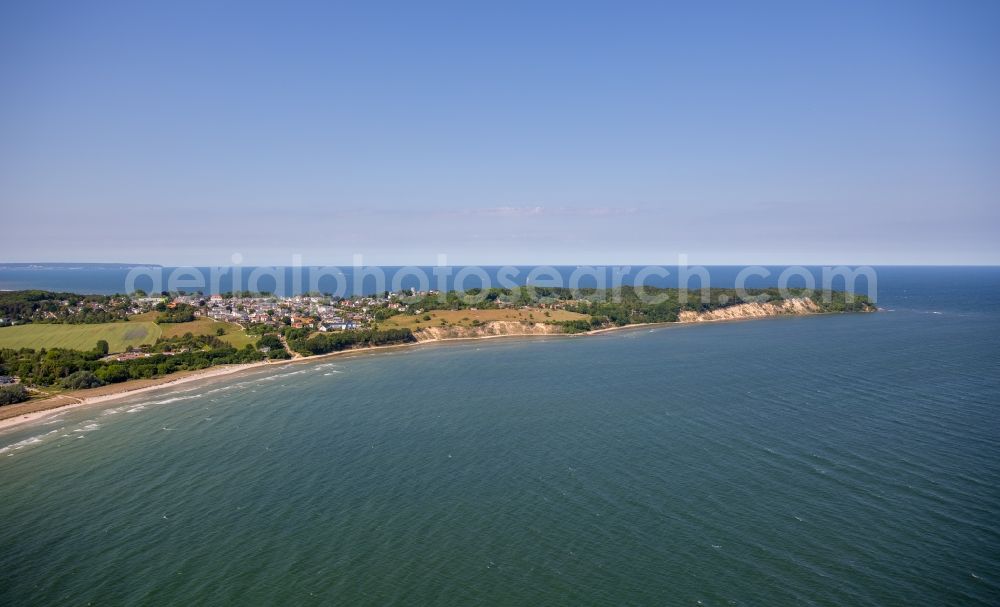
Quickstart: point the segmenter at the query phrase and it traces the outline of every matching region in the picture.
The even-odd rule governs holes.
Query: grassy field
[[[111,352],[122,352],[127,347],[153,343],[161,335],[160,327],[152,322],[130,321],[125,322],[90,324],[31,324],[0,328],[0,347],[15,348],[52,348],[59,347],[80,350],[92,350],[99,339],[107,340]]]
[[[162,337],[167,338],[184,335],[189,332],[195,335],[216,335],[217,329],[222,328],[225,333],[220,338],[238,348],[242,348],[247,344],[256,342],[257,337],[248,336],[239,325],[218,321],[208,318],[198,318],[193,321],[184,323],[164,323],[157,325],[160,329]],[[132,321],[153,321],[157,315],[156,311],[133,317]]]
[[[589,320],[590,316],[582,314],[560,310],[548,310],[536,308],[529,309],[499,309],[477,310],[443,310],[427,312],[431,320],[423,320],[424,314],[418,315],[398,315],[380,323],[380,328],[409,328],[413,330],[430,326],[442,326],[442,322],[447,326],[472,326],[473,322],[477,320],[482,323],[493,321],[508,321],[551,322],[582,319]]]
[[[222,328],[225,333],[220,338],[238,348],[257,341],[255,337],[247,335],[239,325],[200,318],[188,323],[169,323],[157,324],[153,322],[156,312],[133,317],[127,322],[91,324],[31,324],[0,328],[0,347],[13,348],[53,348],[57,347],[81,350],[92,350],[97,341],[103,339],[107,341],[111,352],[123,352],[127,347],[153,343],[161,336],[167,338],[190,332],[195,335],[216,335],[217,329]]]

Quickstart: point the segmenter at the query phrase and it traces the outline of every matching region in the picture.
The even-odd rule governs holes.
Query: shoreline
[[[0,408],[0,431],[25,423],[38,420],[67,410],[117,399],[209,378],[223,376],[272,364],[265,361],[261,362],[210,367],[205,369],[179,372],[184,375],[173,374],[159,378],[133,380],[92,389],[88,395],[86,390],[78,390],[43,399],[10,405]],[[101,394],[94,393],[103,388],[113,388]]]
[[[603,328],[579,333],[505,334],[431,339],[406,343],[350,349],[277,361],[267,361],[230,365],[223,365],[192,371],[184,371],[159,378],[133,380],[86,390],[78,390],[43,399],[0,407],[0,431],[42,419],[68,410],[201,380],[225,376],[270,366],[283,366],[307,363],[338,356],[405,349],[426,345],[504,338],[539,338],[552,337],[565,338],[582,337],[632,329],[724,322],[738,322],[790,316],[816,316],[832,314],[837,312],[819,312],[817,313],[708,319],[651,323],[641,323]]]

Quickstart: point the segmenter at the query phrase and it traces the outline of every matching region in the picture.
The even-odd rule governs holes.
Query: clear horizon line
[[[450,262],[442,266],[433,263],[423,264],[380,263],[357,266],[352,263],[341,264],[331,263],[305,263],[301,265],[256,263],[225,264],[219,265],[207,264],[136,263],[132,262],[109,261],[0,261],[0,266],[11,265],[68,265],[72,264],[91,265],[111,265],[135,267],[181,268],[186,267],[202,268],[259,267],[292,268],[299,267],[303,268],[342,267],[346,268],[363,267],[401,268],[406,267],[489,267],[493,268],[508,267],[648,267],[653,266],[668,267],[678,267],[678,263],[655,262],[651,263],[637,262],[613,263],[471,263]],[[786,267],[796,266],[809,267],[835,266],[910,267],[1000,267],[1000,262],[988,263],[932,263],[826,262],[822,263],[782,262],[730,262],[696,263],[689,260],[686,266],[721,267],[779,266]]]

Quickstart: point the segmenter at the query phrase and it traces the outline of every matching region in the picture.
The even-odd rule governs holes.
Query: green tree
[[[20,384],[16,384],[11,386],[0,386],[0,405],[7,405],[25,401],[29,398],[29,394],[24,386]]]
[[[61,383],[65,387],[71,389],[84,389],[96,387],[103,385],[103,383],[92,371],[82,370],[74,373],[63,379]]]

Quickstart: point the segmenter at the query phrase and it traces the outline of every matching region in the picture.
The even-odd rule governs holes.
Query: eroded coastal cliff
[[[560,325],[548,323],[537,323],[513,321],[491,321],[478,326],[462,326],[428,327],[414,331],[414,336],[418,342],[459,339],[523,335],[544,335],[565,333]]]
[[[808,297],[786,299],[779,302],[744,303],[702,312],[682,311],[679,315],[679,322],[701,322],[723,320],[734,320],[758,318],[787,315],[805,315],[819,313],[823,311],[820,306]]]
[[[823,313],[824,309],[809,297],[797,297],[774,302],[752,303],[743,303],[706,311],[683,311],[679,314],[677,322],[686,323],[749,319],[795,315],[806,315]],[[552,323],[505,321],[492,321],[476,326],[454,326],[426,327],[414,331],[414,336],[418,342],[508,336],[519,336],[560,334],[565,332],[562,326]]]

